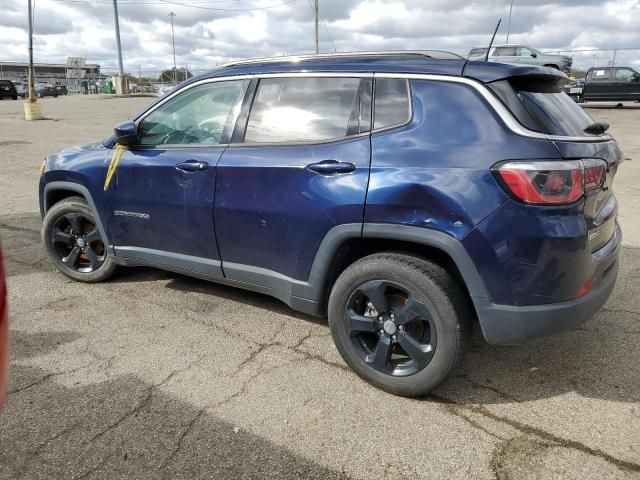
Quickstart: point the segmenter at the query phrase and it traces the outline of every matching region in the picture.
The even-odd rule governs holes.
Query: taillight
[[[603,187],[607,166],[604,161],[592,159],[561,161],[536,161],[520,162],[514,161],[501,164],[494,169],[510,193],[520,200],[530,204],[553,205],[573,203],[589,191]]]

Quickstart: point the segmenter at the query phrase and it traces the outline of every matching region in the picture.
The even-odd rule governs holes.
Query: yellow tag
[[[117,144],[115,148],[113,155],[108,168],[103,190],[107,191],[111,182],[112,178],[115,173],[120,160],[123,154],[127,149],[127,147],[122,145]]]

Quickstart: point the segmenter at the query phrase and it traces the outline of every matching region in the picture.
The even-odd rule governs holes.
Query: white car
[[[28,91],[28,87],[22,82],[16,81],[12,81],[16,89],[18,97],[26,98]]]

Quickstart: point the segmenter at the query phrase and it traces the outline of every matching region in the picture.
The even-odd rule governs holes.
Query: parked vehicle
[[[562,87],[563,91],[577,101],[581,101],[583,86],[584,88],[584,79],[576,79],[571,81],[567,84]]]
[[[9,348],[8,305],[6,283],[3,262],[2,248],[0,244],[0,408],[2,408],[6,400],[8,378]]]
[[[489,61],[505,63],[515,63],[544,66],[556,69],[568,74],[571,72],[572,61],[572,57],[563,55],[547,54],[528,46],[512,44],[492,45],[489,57]],[[470,50],[468,57],[471,60],[480,60],[484,59],[488,47],[476,47]]]
[[[41,98],[50,96],[56,98],[57,98],[59,94],[57,90],[54,86],[46,84],[36,84],[36,92],[37,96]]]
[[[17,95],[22,98],[26,98],[26,97],[28,93],[28,87],[25,83],[18,81],[12,81],[13,84],[16,89]]]
[[[57,89],[58,95],[66,95],[68,94],[68,90],[66,86],[64,85],[56,85],[55,87],[56,91]]]
[[[587,73],[581,100],[588,101],[613,101],[617,102],[628,101],[640,101],[640,73],[629,67],[619,67],[591,67]]]
[[[0,100],[6,98],[10,98],[17,101],[18,94],[14,85],[11,81],[7,80],[0,80]]]
[[[331,334],[346,363],[363,378],[386,391],[409,396],[423,395],[443,380],[462,359],[475,318],[489,343],[515,344],[570,329],[590,318],[608,298],[616,282],[621,238],[612,183],[622,154],[615,141],[561,90],[567,76],[547,68],[436,58],[414,52],[390,53],[375,52],[272,59],[234,63],[191,79],[122,125],[104,142],[66,150],[46,158],[39,186],[43,241],[49,258],[62,273],[80,282],[107,280],[119,266],[152,266],[272,295],[307,315],[328,315]]]

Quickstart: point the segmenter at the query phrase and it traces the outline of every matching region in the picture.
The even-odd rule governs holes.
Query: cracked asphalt
[[[152,269],[125,269],[108,283],[93,285],[75,283],[55,271],[46,259],[41,245],[37,193],[38,168],[44,155],[73,144],[92,142],[108,134],[112,126],[148,104],[149,98],[64,97],[43,100],[44,113],[52,119],[28,123],[21,118],[22,102],[0,101],[0,232],[6,257],[10,301],[11,351],[10,392],[6,409],[0,413],[0,478],[48,479],[133,478],[253,478],[257,479],[330,478],[619,479],[640,478],[640,248],[638,180],[640,176],[640,109],[589,109],[594,118],[608,122],[630,160],[620,168],[614,187],[620,199],[620,217],[625,237],[620,276],[613,296],[596,318],[571,332],[518,348],[485,345],[478,328],[463,366],[428,397],[417,401],[395,397],[370,387],[347,369],[333,346],[325,320],[305,316],[268,297]]]

